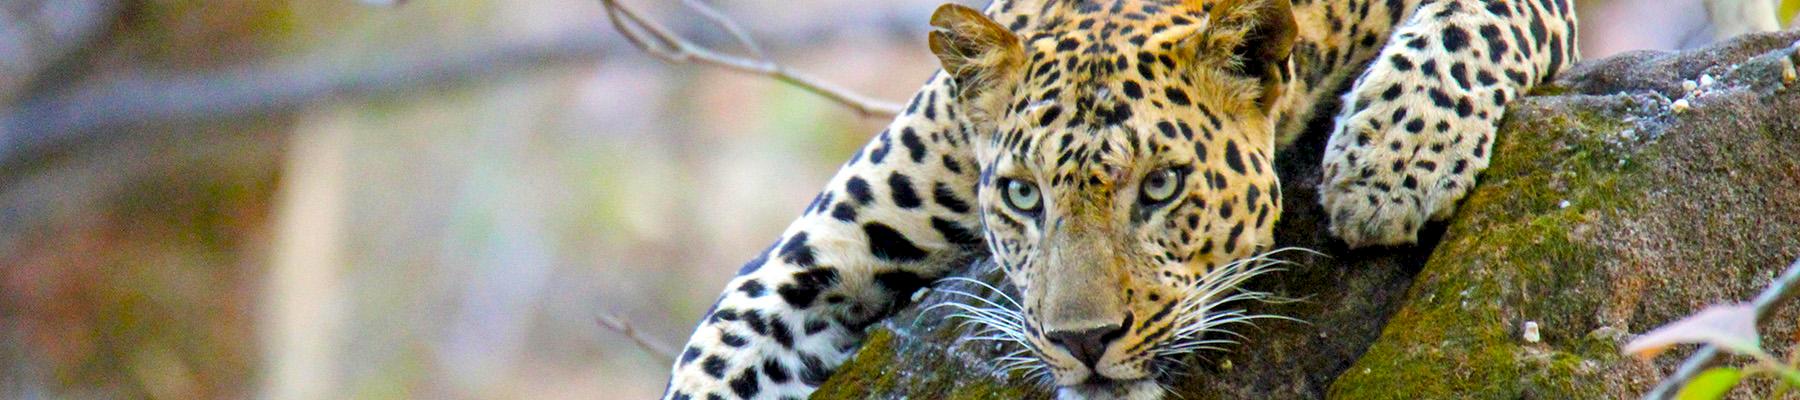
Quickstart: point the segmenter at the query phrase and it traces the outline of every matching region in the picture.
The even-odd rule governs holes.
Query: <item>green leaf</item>
[[[1748,303],[1713,305],[1695,314],[1655,329],[1637,337],[1625,345],[1622,351],[1645,359],[1654,357],[1675,344],[1704,343],[1717,345],[1723,350],[1738,354],[1757,354],[1761,352],[1758,333],[1755,326],[1756,314],[1754,306]]]
[[[1676,398],[1682,400],[1705,400],[1720,399],[1742,379],[1742,372],[1736,368],[1718,367],[1704,371],[1688,382],[1677,394]]]
[[[1778,11],[1777,16],[1785,16],[1793,21],[1800,21],[1800,0],[1787,0],[1782,2]],[[1795,24],[1790,24],[1788,28],[1799,26],[1800,22],[1795,22]],[[1786,23],[1790,21],[1780,21]]]

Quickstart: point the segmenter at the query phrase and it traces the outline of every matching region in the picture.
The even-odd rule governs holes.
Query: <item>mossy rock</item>
[[[1295,268],[1251,282],[1254,288],[1304,299],[1294,303],[1249,305],[1253,312],[1282,314],[1305,322],[1270,321],[1243,331],[1249,338],[1228,353],[1197,354],[1187,375],[1167,381],[1180,398],[1632,398],[1656,383],[1678,360],[1671,356],[1654,363],[1619,356],[1617,348],[1630,336],[1712,304],[1749,299],[1800,253],[1800,88],[1782,88],[1777,50],[1800,40],[1800,31],[1749,36],[1707,49],[1680,53],[1641,52],[1581,64],[1547,87],[1509,107],[1490,168],[1451,222],[1429,226],[1416,247],[1350,250],[1324,233],[1325,217],[1317,203],[1318,165],[1330,118],[1317,118],[1308,133],[1278,157],[1286,210],[1276,229],[1277,245],[1310,248],[1331,256],[1295,256]],[[1004,399],[1052,397],[1040,380],[991,367],[1001,351],[990,343],[968,340],[970,334],[937,305],[960,300],[957,291],[999,299],[980,285],[957,281],[921,297],[917,305],[874,327],[865,347],[821,388],[814,398],[939,398]],[[1767,344],[1791,352],[1797,312],[1790,307],[1765,327]],[[1695,94],[1683,93],[1681,82],[1706,74],[1718,81]],[[979,263],[962,275],[988,282],[1000,281],[991,267]],[[1524,341],[1521,328],[1529,320],[1541,329],[1539,342]],[[1676,112],[1672,100],[1686,97],[1689,108]]]
[[[1618,349],[1630,336],[1692,313],[1706,305],[1749,300],[1800,255],[1800,105],[1800,87],[1782,87],[1781,62],[1800,32],[1746,37],[1708,49],[1674,54],[1641,52],[1583,65],[1558,80],[1559,95],[1528,97],[1510,106],[1494,151],[1497,158],[1459,212],[1378,341],[1331,386],[1331,398],[1383,398],[1403,394],[1410,398],[1631,398],[1650,390],[1681,359],[1670,356],[1652,363],[1621,356]],[[1791,351],[1796,339],[1794,307],[1789,306],[1762,328],[1771,348]],[[1703,74],[1718,82],[1689,94],[1680,86],[1683,79],[1700,81]],[[1522,329],[1528,321],[1540,329],[1539,342],[1525,341]],[[1758,387],[1737,394],[1763,398]]]

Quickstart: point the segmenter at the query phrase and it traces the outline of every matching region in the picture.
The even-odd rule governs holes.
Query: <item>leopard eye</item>
[[[1036,212],[1041,206],[1041,195],[1035,186],[1023,181],[1009,178],[1002,182],[1004,200],[1009,206],[1021,212],[1029,213]]]
[[[1167,168],[1150,173],[1145,177],[1141,185],[1141,195],[1143,203],[1159,203],[1167,201],[1177,192],[1181,184],[1181,172],[1173,168]]]

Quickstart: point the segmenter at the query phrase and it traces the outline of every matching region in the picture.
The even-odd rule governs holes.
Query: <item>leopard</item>
[[[1218,305],[1257,297],[1239,286],[1268,270],[1283,199],[1273,159],[1319,113],[1331,120],[1317,199],[1329,215],[1326,230],[1350,247],[1408,246],[1427,222],[1448,218],[1485,168],[1506,106],[1578,59],[1575,10],[1568,0],[996,0],[981,10],[948,3],[932,14],[926,43],[941,65],[887,126],[856,151],[774,242],[739,268],[674,360],[664,399],[795,399],[809,396],[860,348],[871,327],[913,303],[914,296],[974,260],[991,260],[1018,295],[1016,301],[982,306],[1007,343],[1020,348],[1011,361],[1037,372],[1060,399],[1162,399],[1172,360],[1206,348],[1205,334],[1246,317]]]

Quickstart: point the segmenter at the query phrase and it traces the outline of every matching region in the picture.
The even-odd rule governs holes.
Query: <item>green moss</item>
[[[1575,106],[1570,113],[1554,113],[1526,106],[1504,123],[1494,151],[1509,156],[1497,159],[1483,175],[1483,183],[1463,204],[1459,216],[1409,291],[1410,303],[1391,319],[1380,340],[1333,384],[1331,395],[1342,398],[1385,398],[1397,393],[1424,398],[1516,398],[1528,394],[1550,398],[1584,398],[1577,372],[1584,360],[1615,358],[1609,345],[1599,344],[1583,328],[1605,300],[1566,289],[1597,286],[1604,275],[1592,271],[1609,252],[1574,237],[1583,225],[1634,209],[1626,183],[1636,168],[1620,161],[1633,151],[1634,142],[1615,140],[1626,126],[1612,110]],[[1541,327],[1542,343],[1528,343],[1519,338],[1524,321],[1536,321]]]
[[[1528,95],[1533,96],[1551,96],[1567,94],[1573,91],[1572,90],[1563,86],[1552,84],[1546,84],[1533,89]]]
[[[898,353],[894,348],[894,338],[890,331],[883,329],[869,335],[862,348],[853,359],[836,372],[829,381],[813,394],[812,398],[819,399],[850,398],[862,398],[868,393],[890,392],[894,387],[894,375],[888,374],[888,370],[882,366],[891,365],[888,361]]]
[[[1031,393],[1015,387],[1002,385],[996,382],[984,380],[966,384],[960,384],[952,386],[950,395],[945,398],[954,400],[1021,399],[1032,397]]]
[[[1027,390],[1028,386],[1001,382],[981,373],[953,374],[941,374],[946,370],[968,370],[960,362],[951,358],[951,353],[928,343],[952,343],[950,339],[932,340],[928,338],[904,337],[885,327],[872,331],[855,358],[849,361],[812,395],[813,399],[855,399],[868,398],[877,394],[894,394],[903,393],[912,398],[987,400],[1039,398],[1041,394]],[[941,335],[958,335],[959,329],[944,329],[934,333]]]
[[[1597,386],[1583,380],[1592,374],[1590,367],[1584,366],[1590,361],[1582,357],[1562,352],[1551,352],[1546,354],[1532,354],[1522,361],[1533,373],[1527,376],[1522,392],[1544,398],[1604,398],[1606,393]]]

